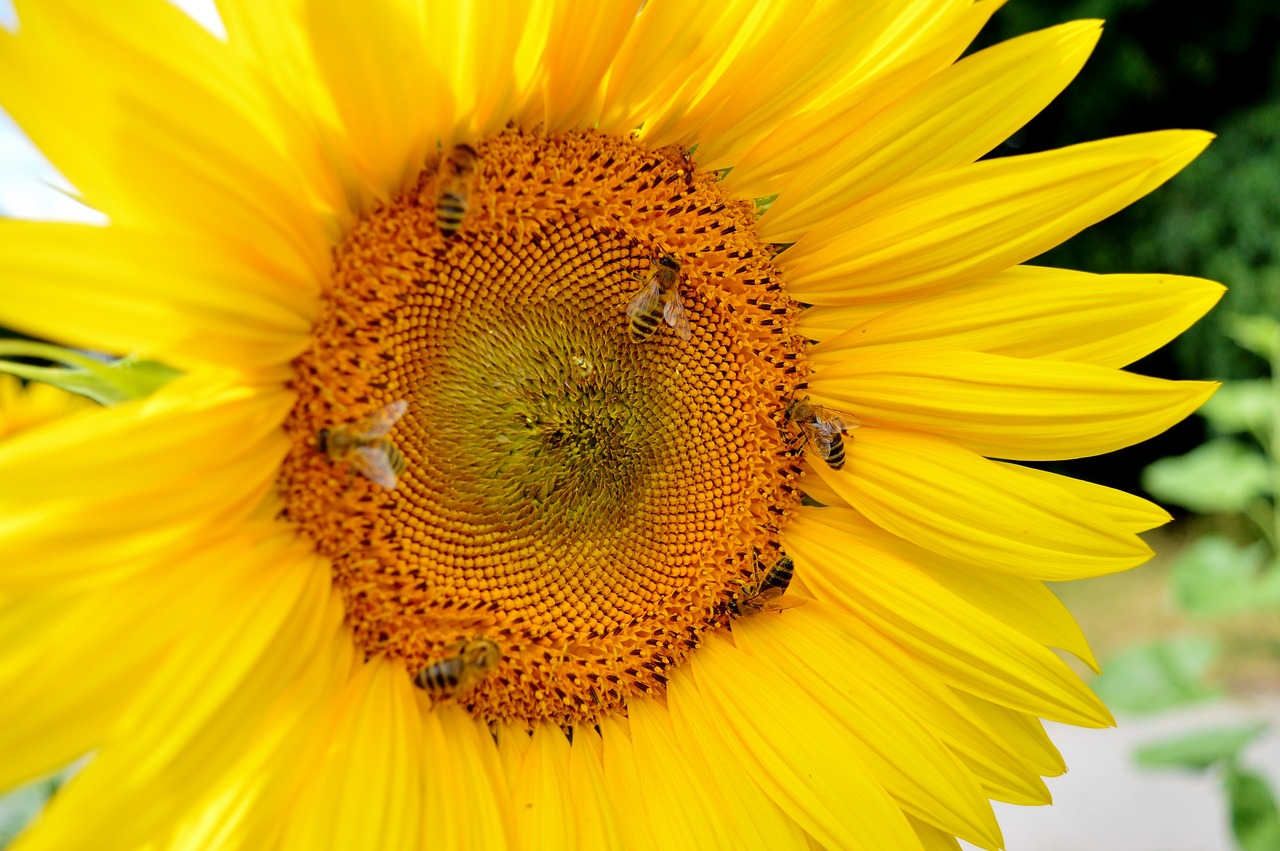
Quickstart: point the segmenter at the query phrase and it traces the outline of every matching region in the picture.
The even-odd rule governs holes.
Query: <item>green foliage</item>
[[[1198,412],[1207,419],[1212,429],[1219,434],[1254,434],[1265,444],[1266,436],[1271,432],[1280,416],[1280,396],[1270,380],[1266,378],[1225,383]]]
[[[93,357],[56,346],[31,340],[7,339],[0,341],[0,356],[31,358],[66,364],[66,367],[42,366],[0,358],[0,371],[30,381],[43,382],[86,397],[104,406],[148,396],[181,373],[162,363],[130,357],[105,362]]]
[[[1113,657],[1093,684],[1094,691],[1112,708],[1135,713],[1150,713],[1198,702],[1221,694],[1221,690],[1205,684],[1205,676],[1217,657],[1218,645],[1212,639],[1194,636],[1184,636],[1129,648]]]
[[[0,849],[5,849],[41,811],[56,792],[66,783],[79,767],[78,763],[47,777],[33,782],[0,796]]]
[[[1229,766],[1224,780],[1228,796],[1233,832],[1243,851],[1274,851],[1280,847],[1280,817],[1274,795],[1266,781],[1258,775],[1241,768],[1233,761]]]
[[[1267,729],[1267,724],[1258,723],[1250,725],[1200,730],[1178,738],[1159,742],[1139,748],[1135,755],[1136,763],[1147,768],[1182,768],[1196,770],[1206,770],[1217,764],[1236,761],[1245,747]]]
[[[1280,607],[1280,569],[1274,566],[1265,571],[1267,550],[1261,541],[1242,547],[1221,535],[1209,535],[1198,540],[1178,555],[1172,567],[1173,596],[1180,609],[1195,617],[1207,618],[1261,609]]]
[[[1266,457],[1233,438],[1220,438],[1204,444],[1182,456],[1162,459],[1146,467],[1142,480],[1143,487],[1159,501],[1173,503],[1202,514],[1243,512],[1258,498],[1270,492],[1272,480],[1271,465]]]

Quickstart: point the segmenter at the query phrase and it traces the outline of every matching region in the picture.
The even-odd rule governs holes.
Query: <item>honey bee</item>
[[[414,680],[415,684],[426,691],[435,700],[460,697],[476,686],[501,660],[501,650],[495,642],[483,637],[477,637],[472,639],[461,641],[450,647],[448,655],[427,665],[417,675]]]
[[[757,580],[742,587],[729,602],[728,609],[735,617],[742,617],[762,611],[779,611],[803,604],[805,600],[801,598],[782,599],[793,577],[794,567],[792,559],[784,553],[771,568],[761,574],[761,565],[756,561]]]
[[[408,408],[407,402],[398,399],[354,423],[320,430],[317,437],[317,449],[335,462],[345,461],[354,469],[382,487],[393,490],[396,486],[398,477],[404,474],[407,465],[404,456],[396,446],[385,436],[404,415]]]
[[[439,191],[437,199],[436,216],[438,225],[445,238],[453,237],[460,229],[468,209],[470,193],[477,169],[479,157],[473,147],[466,144],[457,144],[441,162],[439,173]]]
[[[842,433],[857,428],[859,424],[856,417],[813,404],[807,396],[802,399],[793,401],[787,406],[785,416],[798,427],[806,440],[830,467],[837,470],[844,466],[845,454]]]
[[[664,155],[674,164],[684,176],[686,185],[692,186],[697,167],[692,157],[692,149],[678,144],[673,144],[657,149],[657,153]]]
[[[663,255],[654,262],[652,271],[640,290],[627,304],[626,315],[629,321],[632,339],[636,342],[642,342],[653,334],[659,323],[659,305],[661,305],[661,318],[676,331],[682,340],[690,340],[692,332],[689,321],[679,297],[680,266],[678,261],[673,255]]]

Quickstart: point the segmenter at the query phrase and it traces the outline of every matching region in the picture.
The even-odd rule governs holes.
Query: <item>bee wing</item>
[[[660,289],[657,282],[653,281],[645,286],[633,297],[629,301],[626,308],[626,315],[630,321],[642,316],[646,316],[652,313],[657,306],[660,294]]]
[[[687,341],[691,338],[691,327],[685,310],[680,300],[678,291],[674,289],[666,296],[663,313],[664,319],[668,325],[674,329],[682,340]]]
[[[767,608],[771,611],[781,611],[805,605],[809,600],[808,598],[791,595],[781,595],[770,600]]]
[[[838,429],[825,429],[820,421],[807,421],[798,423],[807,441],[824,460],[830,456],[832,443],[835,436],[840,433]]]
[[[381,487],[388,489],[395,489],[397,482],[397,476],[384,449],[378,446],[360,446],[353,449],[348,459],[354,469]]]
[[[372,413],[352,427],[353,431],[367,438],[375,438],[385,436],[404,415],[408,409],[408,403],[403,400],[397,400]]]

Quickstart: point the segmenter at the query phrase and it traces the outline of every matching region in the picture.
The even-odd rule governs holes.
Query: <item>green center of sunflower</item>
[[[795,447],[783,415],[800,376],[795,312],[756,236],[751,203],[728,199],[680,154],[589,131],[542,138],[512,131],[476,144],[473,168],[465,150],[428,164],[415,186],[360,220],[335,253],[335,268],[311,349],[295,361],[298,402],[286,426],[295,443],[280,480],[287,513],[331,560],[356,643],[366,653],[395,657],[433,700],[457,700],[481,718],[574,725],[626,708],[627,699],[662,691],[666,670],[689,656],[705,631],[727,625],[731,602],[777,553],[781,520],[799,501]]]

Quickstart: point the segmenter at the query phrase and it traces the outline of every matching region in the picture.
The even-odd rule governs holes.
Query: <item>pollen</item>
[[[628,700],[662,695],[668,672],[695,651],[707,631],[728,627],[733,597],[764,564],[780,559],[779,528],[800,499],[797,447],[784,413],[804,374],[795,324],[800,307],[784,294],[768,247],[757,241],[753,204],[728,197],[678,149],[648,150],[640,141],[588,131],[549,136],[510,130],[474,144],[473,170],[462,189],[448,152],[426,165],[413,186],[358,221],[334,252],[332,276],[309,349],[294,362],[297,403],[285,426],[293,444],[279,479],[285,513],[328,558],[359,650],[402,661],[409,681],[424,673],[479,719],[535,724],[545,718],[568,728],[626,710]],[[663,265],[677,268],[671,308],[687,323],[687,340],[665,312],[643,336],[635,333],[627,309]],[[457,647],[486,647],[486,670],[465,672]],[[336,433],[358,448],[349,456],[323,450]],[[378,484],[378,453],[404,460]],[[441,229],[440,198],[448,192],[451,220]]]

